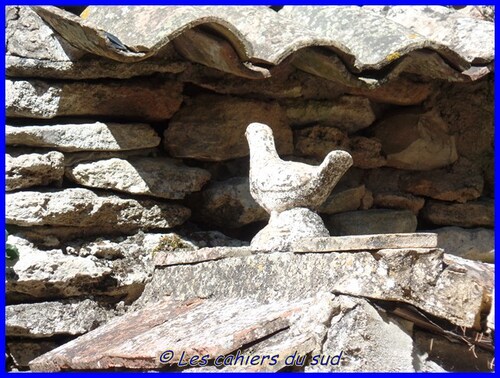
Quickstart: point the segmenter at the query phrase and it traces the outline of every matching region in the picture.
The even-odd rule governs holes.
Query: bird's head
[[[245,135],[247,139],[248,139],[256,137],[262,138],[263,137],[268,137],[273,135],[272,130],[269,126],[266,125],[261,123],[254,122],[254,123],[249,124],[246,130]]]

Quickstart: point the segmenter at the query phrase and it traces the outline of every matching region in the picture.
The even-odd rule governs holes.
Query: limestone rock
[[[148,195],[156,197],[172,199],[183,199],[187,193],[199,191],[210,178],[209,172],[199,168],[187,167],[180,162],[167,158],[145,158],[138,157],[125,160],[116,158],[86,163],[82,163],[67,169],[66,174],[70,179],[83,186],[105,189],[109,189],[134,194]]]
[[[105,83],[71,82],[53,82],[38,80],[6,80],[6,116],[11,117],[20,117],[49,119],[58,116],[103,116],[138,119],[150,121],[163,121],[169,119],[179,108],[182,102],[182,84],[178,82],[165,80],[152,82],[143,80],[123,82],[118,80]]]
[[[237,239],[232,238],[218,231],[196,231],[189,234],[189,239],[200,248],[206,248],[221,247],[225,246],[230,247],[238,247],[247,246],[248,242]]]
[[[286,103],[286,114],[290,122],[290,124],[300,126],[314,123],[318,123],[325,126],[333,126],[349,133],[353,133],[369,126],[375,121],[375,115],[371,107],[370,101],[364,97],[352,96],[343,96],[338,99],[331,101],[319,101],[315,100],[303,101],[290,101]]]
[[[456,161],[458,157],[454,137],[447,134],[448,126],[441,118],[432,112],[422,114],[415,114],[407,113],[393,116],[382,121],[373,129],[374,135],[382,142],[382,150],[387,158],[387,166],[403,169],[420,170],[430,170],[446,166]]]
[[[50,302],[45,302],[26,304],[10,305],[6,307],[6,332],[7,336],[11,336],[33,338],[41,338],[65,335],[78,335],[83,334],[105,323],[115,315],[111,309],[107,309],[96,302],[88,299],[82,301]]]
[[[374,88],[356,87],[347,88],[347,92],[354,95],[363,96],[371,100],[375,103],[382,103],[406,106],[419,104],[426,100],[432,92],[435,84],[431,83],[417,82],[401,77],[397,77],[381,85]]]
[[[436,234],[432,233],[403,233],[399,234],[387,234],[357,235],[317,238],[302,239],[296,242],[292,243],[290,249],[295,252],[328,252],[373,250],[388,249],[415,248],[434,248],[438,246],[438,238]]]
[[[494,251],[495,247],[494,242],[494,231],[489,229],[480,228],[474,229],[465,229],[457,227],[443,227],[432,231],[438,234],[438,246],[443,249],[446,253],[462,257],[467,259],[476,260],[489,263],[494,263]]]
[[[67,124],[62,124],[39,126],[6,126],[6,141],[7,145],[19,145],[37,147],[51,147],[63,151],[123,151],[150,148],[158,146],[160,142],[160,138],[152,128],[146,124],[129,124],[107,123],[95,122],[97,123]]]
[[[6,10],[6,55],[30,58],[43,61],[68,61],[81,57],[83,53],[70,45],[65,40],[61,38],[28,6],[9,6]]]
[[[360,136],[357,136],[350,139],[349,146],[349,151],[353,158],[353,166],[365,169],[369,169],[378,168],[386,165],[386,159],[381,154],[382,144],[377,140]]]
[[[9,191],[40,185],[47,185],[53,182],[61,184],[64,173],[64,155],[59,152],[52,151],[45,154],[23,154],[16,156],[9,154],[6,155],[6,190]]]
[[[472,227],[494,227],[494,200],[486,198],[480,198],[480,199],[462,204],[460,203],[450,203],[431,200],[427,201],[422,211],[423,218],[429,222],[436,225],[447,226]]]
[[[197,298],[182,302],[164,299],[155,304],[113,320],[105,325],[32,361],[30,365],[33,371],[58,371],[67,369],[76,370],[104,369],[112,367],[132,368],[141,370],[174,367],[189,367],[186,363],[192,356],[199,356],[198,363],[205,354],[209,360],[233,352],[244,346],[288,328],[303,316],[308,318],[308,322],[312,323],[310,308],[314,308],[320,313],[314,299],[309,298],[287,302],[282,301],[266,304],[247,299],[228,299],[210,300]],[[332,307],[328,297],[325,311]],[[169,357],[165,352],[170,349]]]
[[[202,191],[200,198],[193,206],[193,217],[201,222],[227,228],[237,228],[254,222],[267,220],[269,217],[267,213],[252,197],[250,193],[249,180],[245,177],[235,177],[224,181],[212,182]]]
[[[8,240],[9,244],[16,246],[19,252],[19,259],[13,267],[15,277],[6,281],[7,301],[11,303],[36,299],[50,299],[86,295],[96,291],[100,287],[104,287],[112,272],[110,268],[95,259],[64,255],[61,250],[49,250],[45,251],[39,250],[27,241],[9,234]]]
[[[265,301],[300,298],[321,291],[335,292],[350,295],[408,303],[430,314],[446,319],[454,324],[479,328],[481,311],[489,306],[487,296],[482,297],[493,285],[494,275],[489,273],[486,279],[475,275],[474,267],[480,263],[467,260],[468,264],[459,266],[448,259],[444,265],[442,249],[404,249],[387,249],[374,252],[338,253],[258,253],[248,256],[226,258],[194,264],[177,265],[155,270],[155,274],[136,304],[143,306],[167,295],[178,299],[200,296],[214,298],[237,298],[248,297]],[[195,283],[191,277],[196,277]]]
[[[335,187],[330,195],[319,209],[319,213],[326,214],[332,214],[339,213],[356,210],[360,208],[362,200],[366,193],[365,185],[358,185],[358,186],[347,188],[343,188]]]
[[[408,210],[412,212],[413,214],[418,215],[419,212],[423,207],[425,203],[425,199],[420,197],[415,196],[411,194],[398,192],[383,192],[381,193],[375,193],[373,197],[373,203],[376,207],[383,208],[393,209]]]
[[[37,340],[36,342],[30,341],[9,340],[7,343],[6,353],[11,357],[15,369],[22,370],[29,370],[29,362],[37,357],[54,349],[64,343],[63,341],[41,341]],[[9,369],[10,372],[14,369]]]
[[[170,234],[156,234],[140,232],[132,236],[107,239],[101,237],[93,240],[75,240],[66,244],[60,249],[40,250],[31,242],[19,236],[9,235],[9,242],[17,247],[20,252],[20,259],[14,266],[15,277],[7,281],[7,289],[8,299],[12,304],[20,301],[61,298],[85,295],[104,295],[110,298],[119,298],[127,304],[135,300],[142,292],[146,283],[151,278],[154,267],[152,261],[154,254],[158,251],[167,249],[170,242],[174,245],[179,245],[188,242]]]
[[[417,220],[414,214],[409,211],[404,210],[371,209],[373,210],[367,210],[341,213],[332,215],[328,217],[327,225],[332,235],[354,235],[377,234],[406,233],[415,232],[417,225]]]
[[[429,197],[440,200],[464,203],[478,198],[482,195],[484,181],[480,172],[469,164],[464,164],[460,161],[452,166],[450,170],[442,169],[433,171],[413,173],[408,173],[401,176],[400,183],[401,190],[414,194]]]
[[[100,196],[87,189],[74,188],[57,191],[38,192],[26,191],[6,194],[6,224],[25,226],[40,226],[44,225],[57,226],[72,226],[82,228],[112,226],[117,229],[123,230],[157,228],[170,228],[183,223],[190,217],[190,210],[177,204],[162,203],[144,200],[123,199],[114,195]]]
[[[320,160],[324,159],[327,154],[334,150],[349,150],[349,142],[347,133],[333,127],[321,126],[313,126],[297,130],[294,133],[295,147],[295,153],[301,156],[312,157]]]
[[[46,79],[80,80],[103,79],[129,79],[135,77],[142,77],[158,73],[168,74],[171,73],[177,74],[183,72],[186,68],[186,62],[174,61],[170,61],[163,58],[156,59],[152,58],[143,61],[132,63],[126,63],[114,61],[109,59],[95,56],[86,56],[80,59],[72,61],[68,60],[56,61],[6,55],[6,75],[9,77],[24,78],[39,77]]]
[[[213,161],[219,161],[248,156],[249,152],[244,137],[245,130],[249,123],[259,121],[270,125],[275,135],[278,152],[285,155],[291,154],[293,150],[291,130],[287,124],[285,113],[278,104],[242,99],[230,96],[202,95],[193,99],[181,108],[169,122],[169,126],[165,132],[165,149],[174,157]]]
[[[250,243],[253,250],[270,251],[289,251],[291,244],[295,241],[306,238],[319,237],[327,237],[329,234],[320,216],[308,209],[304,208],[295,208],[275,214],[272,214],[268,225],[263,229],[257,233]]]
[[[326,339],[323,345],[322,354],[328,356],[340,355],[339,365],[334,365],[330,362],[324,366],[318,363],[314,365],[314,359],[304,371],[312,372],[414,372],[413,360],[414,356],[412,337],[396,319],[378,311],[364,299],[340,296],[336,299],[341,303],[341,313],[335,316],[335,320],[328,331]]]
[[[235,248],[219,247],[212,248],[202,248],[196,251],[196,253],[192,253],[192,250],[158,251],[154,256],[154,266],[168,266],[182,264],[194,263],[215,260],[225,258],[250,255],[252,252],[250,248],[246,247]]]

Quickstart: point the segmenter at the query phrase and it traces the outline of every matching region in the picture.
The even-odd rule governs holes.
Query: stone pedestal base
[[[329,233],[324,224],[320,216],[311,210],[304,208],[295,208],[280,213],[272,214],[268,225],[257,234],[251,241],[251,249],[262,251],[289,251],[292,243],[301,239],[307,238],[328,237]]]

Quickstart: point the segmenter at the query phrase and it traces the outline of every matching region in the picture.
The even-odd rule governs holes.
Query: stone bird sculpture
[[[321,206],[341,177],[353,163],[351,155],[347,151],[337,150],[330,152],[319,166],[313,166],[298,162],[284,161],[277,154],[271,128],[261,123],[252,123],[247,127],[246,134],[250,150],[250,190],[253,197],[268,213],[277,212],[278,213],[298,207],[304,207],[317,210]]]
[[[301,163],[282,160],[277,153],[271,128],[261,123],[252,123],[247,127],[245,135],[248,141],[250,152],[250,171],[249,178],[251,195],[270,215],[269,224],[255,236],[251,243],[253,249],[276,250],[286,250],[292,241],[306,237],[313,237],[330,236],[321,219],[314,211],[321,206],[341,177],[353,163],[352,157],[348,152],[340,150],[333,151],[328,154],[320,165],[314,166]]]

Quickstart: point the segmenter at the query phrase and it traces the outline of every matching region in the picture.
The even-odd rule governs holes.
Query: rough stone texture
[[[353,158],[353,166],[365,169],[371,169],[381,167],[386,165],[386,159],[381,155],[382,144],[377,140],[360,136],[357,136],[350,139],[349,146],[349,151]]]
[[[189,233],[189,237],[192,242],[196,244],[200,248],[206,248],[221,247],[225,246],[230,247],[237,247],[248,246],[248,242],[237,239],[232,238],[218,231],[197,231]]]
[[[80,57],[84,54],[73,47],[55,33],[30,7],[24,6],[10,6],[6,8],[6,55],[30,58],[43,61],[66,62]]]
[[[419,212],[423,207],[425,203],[425,199],[420,197],[413,196],[412,194],[396,192],[390,193],[385,193],[383,192],[374,194],[373,199],[373,203],[376,207],[394,209],[408,210],[417,216]]]
[[[64,174],[64,155],[59,152],[52,151],[45,154],[23,154],[16,156],[9,154],[6,155],[6,178],[6,190],[9,191],[40,185],[47,185],[54,182],[60,185]]]
[[[173,199],[183,199],[187,193],[199,191],[210,178],[210,173],[202,169],[187,167],[182,162],[167,158],[147,158],[138,157],[125,160],[116,158],[79,164],[66,170],[66,176],[78,184],[89,187],[114,190],[134,194],[148,195],[155,197]]]
[[[322,354],[332,356],[338,355],[342,352],[339,366],[334,365],[324,366],[319,365],[306,367],[306,372],[414,372],[415,368],[413,364],[414,354],[412,337],[396,319],[378,311],[364,299],[339,296],[338,299],[341,304],[341,313],[336,315],[329,330],[322,349]]]
[[[488,165],[493,166],[494,148],[494,85],[493,76],[487,80],[481,80],[475,83],[466,84],[447,84],[440,87],[433,99],[429,99],[428,104],[437,110],[450,127],[450,132],[456,136],[457,151],[460,156],[466,158],[476,165],[486,170]]]
[[[55,61],[33,58],[29,58],[7,55],[6,58],[6,75],[12,78],[14,77],[19,78],[42,77],[48,79],[81,80],[104,79],[129,79],[135,77],[141,77],[159,73],[167,74],[171,73],[176,74],[183,72],[186,68],[186,62],[173,62],[163,59],[151,59],[143,62],[129,63],[116,62],[105,58],[86,56],[81,59],[73,61]]]
[[[164,144],[167,151],[174,157],[189,158],[212,161],[219,161],[248,156],[249,152],[244,137],[245,130],[249,123],[257,121],[265,123],[271,126],[275,135],[277,147],[280,154],[291,154],[293,150],[292,133],[287,123],[284,110],[277,104],[253,100],[247,100],[229,96],[207,95],[201,95],[191,100],[178,111],[170,121],[166,131]]]
[[[449,47],[458,52],[469,61],[479,63],[489,62],[493,59],[494,43],[494,22],[468,17],[462,12],[458,12],[453,9],[441,6],[392,6],[390,7],[368,7],[368,9],[380,12],[381,15],[406,27],[419,34]]]
[[[181,250],[171,251],[158,251],[154,256],[153,261],[155,266],[169,266],[173,265],[194,263],[220,259],[225,258],[245,256],[252,254],[251,248],[245,247],[235,248],[221,247],[216,247],[212,248],[201,248],[194,253],[190,250],[185,251]]]
[[[319,209],[319,213],[326,214],[332,214],[339,213],[356,210],[360,208],[362,200],[366,193],[365,185],[358,185],[358,186],[346,188],[335,187],[330,195]]]
[[[438,247],[443,249],[447,253],[462,257],[467,259],[476,260],[488,263],[494,263],[494,251],[495,247],[494,238],[494,231],[489,229],[480,228],[474,229],[465,229],[457,227],[444,227],[433,230],[438,236]]]
[[[115,301],[122,298],[127,304],[137,299],[152,276],[154,267],[152,259],[157,251],[173,250],[187,246],[195,249],[196,246],[174,234],[153,234],[140,232],[132,236],[108,239],[100,238],[71,241],[59,249],[41,250],[22,237],[9,235],[9,243],[16,246],[20,252],[20,259],[14,266],[14,278],[7,280],[8,301],[12,303],[34,299],[41,300],[87,295],[103,295]]]
[[[296,126],[318,123],[325,126],[333,126],[349,133],[353,133],[369,126],[375,121],[375,115],[371,107],[370,101],[366,98],[354,96],[343,96],[338,99],[333,101],[291,101],[286,103],[286,114],[291,124]]]
[[[328,196],[341,177],[352,164],[352,158],[347,152],[339,150],[330,152],[319,166],[312,166],[301,163],[281,160],[276,151],[272,131],[268,126],[253,122],[247,129],[246,134],[250,148],[250,192],[256,201],[269,213],[280,212],[298,207],[304,207],[312,209],[318,209]]]
[[[64,335],[81,335],[105,323],[114,316],[114,312],[89,299],[81,301],[61,302],[45,302],[26,304],[11,305],[6,307],[6,335],[10,337],[15,336],[20,337],[37,338],[41,338]]]
[[[72,226],[82,228],[112,226],[117,229],[123,230],[157,228],[170,228],[181,224],[189,218],[190,210],[177,204],[162,203],[144,200],[123,199],[114,195],[99,196],[87,189],[65,189],[58,191],[36,192],[26,191],[14,193],[8,193],[6,199],[6,223],[11,225],[26,226],[40,226],[44,225],[57,226]]]
[[[251,241],[251,247],[254,250],[269,251],[289,251],[292,243],[297,240],[314,237],[328,237],[329,233],[324,224],[320,216],[311,210],[304,208],[295,208],[283,211],[279,213],[272,213],[268,225],[257,233]]]
[[[226,228],[237,228],[254,222],[267,220],[269,216],[265,210],[253,199],[250,193],[249,180],[245,177],[234,177],[224,181],[218,181],[210,183],[202,192],[199,198],[192,203],[193,218],[204,223]]]
[[[149,75],[156,72],[175,73],[182,72],[185,68],[185,64],[178,62],[173,62],[166,59],[151,59],[145,62],[131,63],[121,63],[98,57],[85,56],[84,52],[73,47],[57,34],[30,8],[26,6],[12,7],[7,7],[6,28],[6,74],[11,77],[38,77],[64,79],[129,78],[135,76]],[[174,54],[169,52],[169,57]]]
[[[313,126],[297,130],[294,133],[295,147],[295,154],[300,156],[311,157],[320,160],[324,159],[327,154],[334,150],[349,150],[349,141],[346,133],[334,127],[320,126]]]
[[[318,252],[361,251],[386,249],[417,248],[434,248],[438,246],[438,239],[436,234],[432,233],[406,233],[408,234],[357,235],[334,237],[314,238],[298,240],[291,245],[292,252]]]
[[[348,93],[356,95],[365,96],[375,103],[383,103],[399,105],[403,106],[420,104],[430,96],[434,88],[435,84],[431,83],[415,82],[399,76],[398,78],[385,83],[375,88],[355,87],[347,89]]]
[[[329,216],[326,223],[332,235],[355,235],[378,234],[407,233],[415,232],[417,225],[417,220],[414,214],[409,211],[405,210],[372,209],[368,210],[340,213]]]
[[[22,370],[29,370],[29,362],[37,357],[54,349],[62,344],[62,342],[46,341],[38,341],[34,342],[30,341],[14,341],[7,341],[7,353],[12,359],[13,364],[15,369]]]
[[[135,369],[152,369],[175,364],[179,365],[194,356],[208,355],[211,359],[235,351],[245,345],[290,327],[294,322],[300,322],[301,316],[307,316],[312,321],[309,308],[321,299],[306,299],[286,302],[281,300],[270,304],[264,304],[248,299],[227,299],[211,300],[194,298],[183,302],[177,302],[170,299],[164,299],[151,306],[113,320],[106,325],[88,333],[38,358],[29,364],[33,371],[58,371],[69,368],[73,370],[104,369],[116,366]],[[170,349],[173,354],[169,360],[161,362],[162,353]],[[327,297],[323,306],[331,310],[331,298]]]
[[[429,197],[440,200],[457,202],[462,203],[479,198],[483,191],[483,185],[484,181],[481,173],[470,164],[464,161],[459,161],[449,169],[442,169],[433,171],[405,174],[401,176],[399,184],[402,190],[413,194]]]
[[[429,170],[446,166],[456,161],[458,157],[454,137],[448,134],[448,126],[438,115],[433,112],[422,114],[416,114],[406,113],[393,116],[386,119],[377,124],[373,130],[374,135],[382,142],[382,150],[387,158],[387,166],[403,169],[420,170]]]
[[[69,82],[53,82],[38,80],[6,80],[6,116],[11,117],[21,117],[49,119],[58,116],[104,116],[157,121],[167,120],[178,110],[182,102],[182,84],[175,81],[164,80],[146,81],[142,80],[138,81],[130,80],[125,83],[118,80],[105,83]]]
[[[8,243],[15,246],[19,252],[19,259],[13,267],[14,277],[6,281],[7,302],[19,302],[19,300],[48,299],[86,295],[99,290],[99,287],[104,288],[114,283],[108,281],[112,273],[112,269],[94,258],[84,258],[66,255],[60,250],[49,250],[45,251],[39,250],[27,241],[9,234]]]
[[[459,342],[451,342],[446,338],[442,336],[416,330],[414,335],[415,347],[422,352],[427,354],[427,359],[437,363],[449,372],[492,372],[494,369],[494,354],[478,348],[471,349],[467,344]]]
[[[436,225],[447,226],[472,227],[488,227],[493,228],[494,224],[494,200],[487,198],[480,198],[480,199],[461,204],[462,203],[450,203],[431,200],[427,201],[423,209],[421,214],[424,219],[429,222]]]
[[[474,269],[480,263],[469,261],[468,265],[457,266],[456,262],[448,260],[443,265],[443,252],[439,249],[387,249],[376,252],[338,253],[266,253],[170,267],[156,270],[151,282],[147,284],[143,294],[137,303],[143,305],[156,302],[156,298],[170,295],[174,298],[189,298],[197,296],[219,298],[236,298],[247,297],[268,301],[298,298],[321,291],[334,292],[377,299],[409,303],[430,314],[447,319],[453,324],[479,327],[480,314],[487,298],[482,295],[493,287],[493,274],[488,273],[488,277],[476,276]]]
[[[66,124],[62,124],[39,126],[6,126],[6,141],[7,145],[19,145],[37,147],[49,147],[63,151],[124,151],[129,150],[144,149],[160,145],[160,138],[152,128],[146,124],[124,124],[95,122],[97,123]]]

